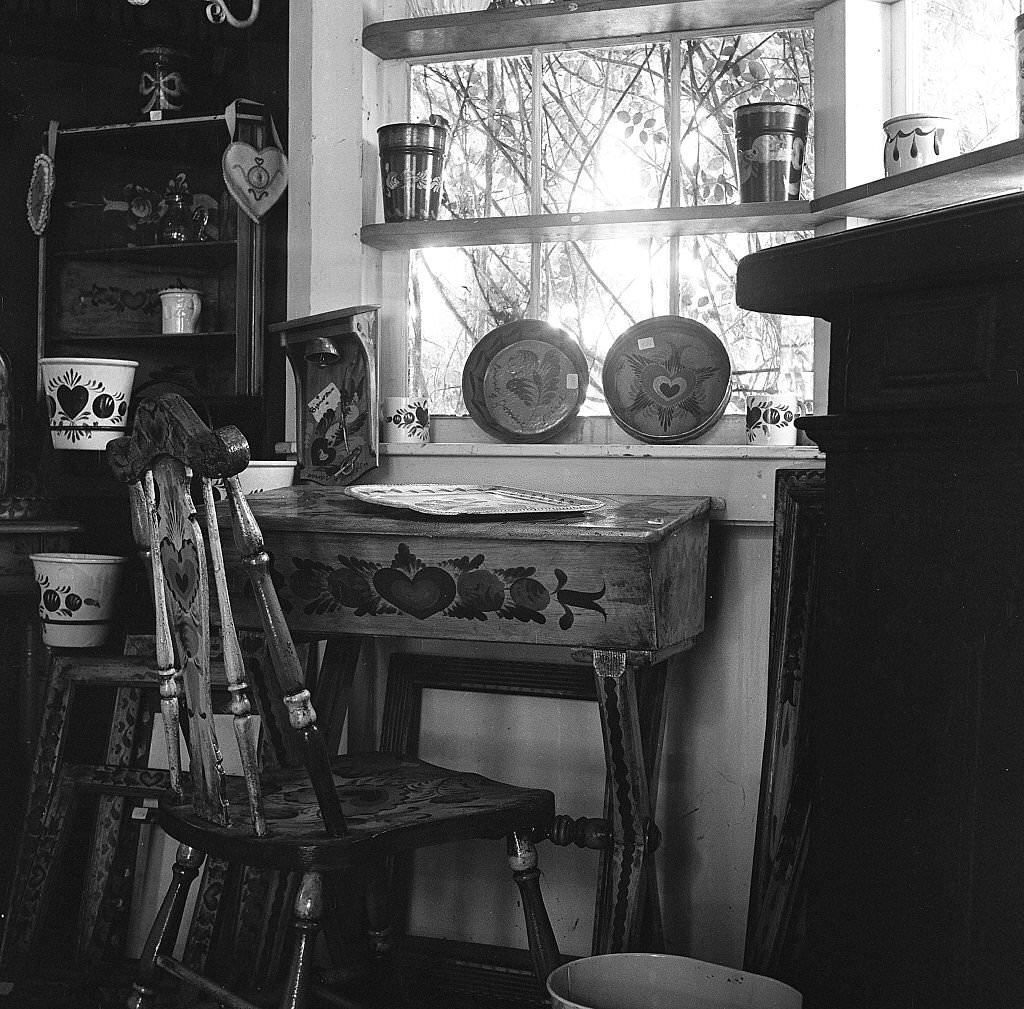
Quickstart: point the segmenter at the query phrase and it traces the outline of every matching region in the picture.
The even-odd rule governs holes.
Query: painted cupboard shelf
[[[874,221],[895,219],[1024,190],[1024,140],[1016,139],[892,177],[880,179],[810,201],[692,207],[673,209],[466,219],[367,225],[360,230],[363,243],[383,251],[438,247],[486,245],[721,233],[731,231],[755,231],[762,232],[810,230],[821,224],[845,218],[862,218]]]
[[[227,342],[235,337],[234,331],[203,331],[192,333],[177,333],[173,334],[158,332],[81,334],[72,333],[62,336],[62,342],[75,343],[102,343],[106,342],[127,343],[158,341],[169,343]]]
[[[746,30],[767,26],[792,26],[812,22],[815,12],[832,0],[728,0],[631,0],[556,0],[552,3],[370,23],[363,30],[363,47],[383,59],[419,59],[446,56],[461,56],[493,49],[498,39],[502,50],[515,50],[536,46],[581,44],[599,39],[625,40],[673,32],[698,32]]]
[[[214,268],[229,265],[236,259],[238,245],[233,241],[204,241],[183,243],[168,243],[134,246],[114,246],[102,248],[63,249],[52,252],[55,261],[73,260],[135,263],[140,265],[195,266]]]

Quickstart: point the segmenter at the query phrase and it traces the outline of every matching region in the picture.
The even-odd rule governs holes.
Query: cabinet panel
[[[827,454],[826,539],[820,672],[803,705],[810,726],[811,808],[806,884],[806,952],[794,978],[809,1009],[959,1009],[970,1006],[1018,1009],[1024,983],[1024,734],[1024,530],[1019,517],[1024,480],[1020,373],[1024,351],[1019,324],[1024,197],[1014,196],[802,243],[749,257],[740,263],[736,301],[748,308],[819,315],[832,322],[830,413],[798,422]]]

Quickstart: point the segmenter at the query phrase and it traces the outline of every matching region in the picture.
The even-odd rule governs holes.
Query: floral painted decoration
[[[795,411],[788,405],[765,399],[753,402],[748,406],[746,421],[747,430],[752,433],[757,432],[767,435],[771,434],[771,429],[786,427],[793,424],[796,416]]]
[[[408,437],[426,441],[429,437],[429,414],[427,404],[422,401],[414,401],[405,406],[398,407],[385,417],[385,422],[392,424],[403,432]]]

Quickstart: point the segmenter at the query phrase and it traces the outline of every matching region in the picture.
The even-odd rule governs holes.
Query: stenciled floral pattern
[[[779,197],[783,191],[789,199],[798,199],[804,158],[805,139],[788,134],[767,133],[755,137],[750,149],[737,151],[740,183],[748,183],[752,180],[762,187],[767,182],[773,195],[779,190]]]
[[[388,412],[383,419],[385,424],[390,424],[407,439],[429,440],[429,410],[426,401],[420,400],[413,400]]]
[[[550,581],[538,575],[536,566],[489,568],[484,553],[430,562],[417,557],[406,544],[400,544],[393,559],[387,566],[364,558],[341,555],[335,568],[315,559],[293,557],[294,570],[282,582],[310,616],[350,609],[357,616],[406,614],[421,620],[436,616],[485,621],[493,614],[496,618],[546,624],[546,610],[553,605],[560,610],[558,628],[569,631],[581,609],[599,614],[607,621],[607,612],[600,603],[607,586],[585,591],[568,588],[569,576],[560,568],[553,568]]]
[[[746,421],[746,426],[750,436],[759,433],[767,436],[771,434],[772,430],[790,426],[794,423],[796,415],[795,410],[786,403],[767,399],[761,399],[751,400],[748,406]]]
[[[71,618],[81,610],[83,606],[97,608],[101,605],[99,601],[90,597],[84,597],[74,591],[71,585],[51,585],[48,575],[39,572],[37,579],[38,607],[41,619],[46,620],[49,614]]]
[[[426,191],[440,192],[442,183],[441,175],[431,175],[429,170],[417,171],[413,169],[406,169],[400,172],[392,170],[387,172],[384,181],[385,188],[391,191],[404,187],[409,187]]]

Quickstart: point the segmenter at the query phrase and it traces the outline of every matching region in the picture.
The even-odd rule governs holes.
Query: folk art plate
[[[695,320],[674,316],[662,316],[644,320],[627,330],[615,341],[606,358],[602,374],[603,388],[610,413],[626,432],[644,441],[654,443],[680,443],[696,438],[714,425],[725,411],[731,392],[731,363],[726,348],[711,330]]]
[[[486,334],[474,347],[467,358],[462,377],[463,396],[470,415],[483,430],[500,440],[518,442],[539,442],[549,439],[567,426],[577,415],[586,397],[589,381],[589,367],[586,357],[578,343],[563,331],[538,320],[520,320],[500,326]]]
[[[587,513],[602,507],[602,502],[594,499],[554,493],[539,492],[499,486],[476,485],[409,484],[364,484],[348,486],[344,490],[346,494],[360,501],[385,507],[403,509],[437,517],[481,516],[513,516]]]

